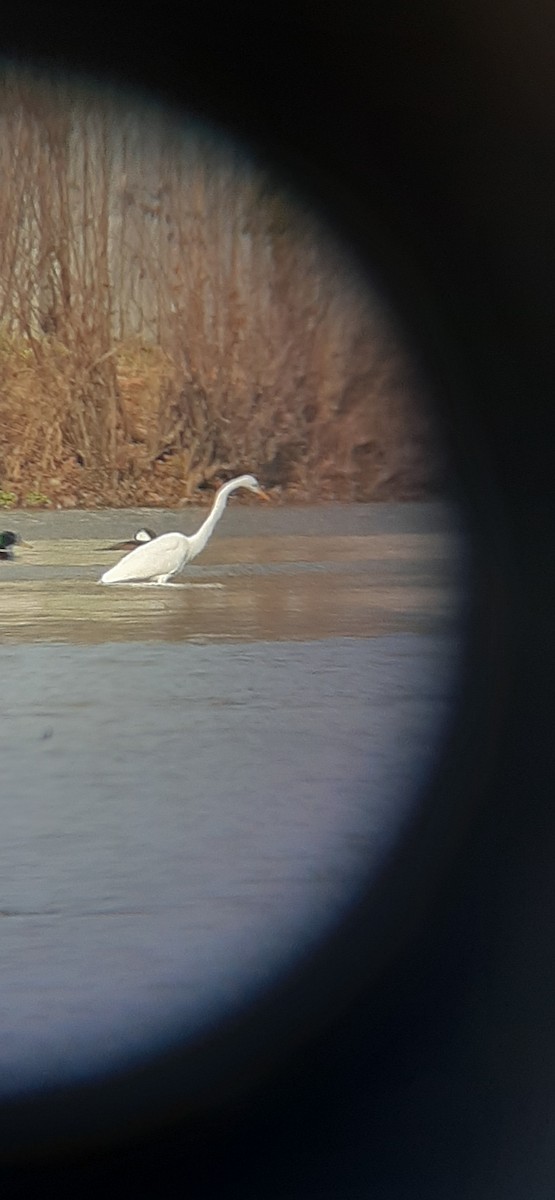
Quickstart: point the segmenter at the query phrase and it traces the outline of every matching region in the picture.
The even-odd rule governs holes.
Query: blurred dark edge
[[[423,353],[436,364],[435,392],[457,472],[480,575],[476,604],[472,694],[435,787],[453,824],[430,823],[429,870],[408,923],[402,901],[384,923],[384,940],[401,920],[379,974],[369,961],[353,972],[352,955],[376,944],[377,930],[360,925],[335,961],[336,980],[345,966],[344,1004],[331,982],[328,1018],[310,1030],[299,998],[299,1036],[276,1064],[260,1044],[259,1067],[235,1091],[212,1092],[198,1109],[182,1104],[174,1070],[171,1114],[159,1111],[160,1127],[121,1125],[121,1145],[95,1145],[93,1108],[85,1146],[59,1142],[52,1157],[37,1153],[2,1167],[10,1196],[48,1187],[59,1194],[235,1196],[246,1198],[474,1197],[552,1196],[555,1189],[555,1072],[553,916],[554,852],[552,603],[553,451],[555,216],[555,12],[550,5],[468,1],[371,4],[205,3],[171,8],[7,8],[0,38],[2,49],[144,85],[236,130],[326,197],[324,205],[352,239],[358,255],[376,263]],[[18,1125],[30,1115],[2,1112],[3,1142],[18,1146]]]

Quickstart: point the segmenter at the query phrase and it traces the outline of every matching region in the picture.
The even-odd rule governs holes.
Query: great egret
[[[178,532],[163,534],[134,550],[101,576],[99,582],[105,584],[125,582],[146,582],[164,584],[203,550],[223,512],[230,494],[240,488],[248,489],[265,500],[270,500],[254,476],[246,474],[231,480],[218,490],[210,513],[195,535],[188,537]]]
[[[29,544],[23,541],[20,535],[10,531],[4,531],[0,533],[0,561],[13,560],[14,556],[13,551],[13,546],[18,545],[29,546]]]
[[[158,536],[155,532],[145,527],[137,531],[132,538],[101,548],[105,551],[126,550],[130,551],[140,546],[153,540]]]

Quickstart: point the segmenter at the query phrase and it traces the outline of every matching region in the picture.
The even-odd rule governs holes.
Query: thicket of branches
[[[197,125],[180,126],[162,114],[108,95],[12,72],[0,79],[0,487],[21,499],[31,490],[61,503],[174,503],[246,468],[297,497],[339,496],[344,498],[423,495],[433,484],[437,465],[429,430],[409,364],[378,302],[349,275],[337,249],[307,216],[236,150]]]

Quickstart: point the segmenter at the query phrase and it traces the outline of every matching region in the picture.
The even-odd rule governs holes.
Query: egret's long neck
[[[189,542],[192,553],[191,557],[198,555],[205,547],[217,523],[221,517],[226,506],[227,502],[229,496],[236,487],[241,485],[236,480],[232,480],[220,488],[217,492],[213,506],[208,516],[197,532],[189,538]]]

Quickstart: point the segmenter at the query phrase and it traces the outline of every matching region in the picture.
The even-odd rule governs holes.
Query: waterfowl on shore
[[[132,538],[101,548],[105,551],[109,551],[124,550],[131,551],[139,546],[153,541],[158,535],[153,531],[145,527],[138,530]]]
[[[6,561],[13,560],[14,556],[12,548],[16,545],[29,546],[23,540],[20,535],[10,531],[6,530],[0,533],[0,561]]]
[[[230,495],[240,488],[245,488],[266,501],[270,499],[253,475],[243,475],[228,482],[218,490],[210,513],[196,534],[188,537],[178,532],[163,534],[133,550],[117,564],[101,576],[99,582],[104,584],[142,582],[165,584],[173,576],[178,573],[204,549],[216,525],[223,513]]]

